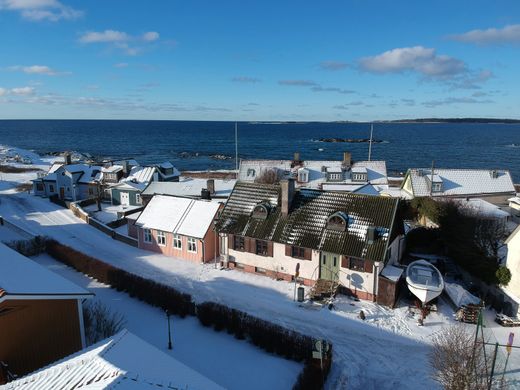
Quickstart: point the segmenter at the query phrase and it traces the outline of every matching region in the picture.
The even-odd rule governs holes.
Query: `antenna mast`
[[[371,124],[370,138],[369,143],[368,162],[369,161],[371,161],[371,154],[372,144],[373,128],[373,124]]]
[[[431,174],[430,187],[430,197],[432,196],[433,192],[433,184],[434,168],[434,160],[432,160]]]
[[[238,137],[237,122],[235,122],[235,152],[236,168],[237,174],[238,172],[239,167],[238,164]]]

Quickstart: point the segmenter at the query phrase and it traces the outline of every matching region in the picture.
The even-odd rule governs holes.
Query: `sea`
[[[87,153],[97,158],[115,159],[134,158],[141,164],[159,163],[168,160],[181,170],[204,170],[233,169],[235,165],[235,122],[186,121],[94,120],[0,120],[0,144],[14,146],[34,151],[41,154],[69,151]],[[516,183],[520,183],[520,124],[452,123],[373,123],[373,129],[372,160],[386,160],[389,175],[401,175],[408,168],[426,167],[454,168],[509,169]],[[329,138],[358,140],[370,138],[370,123],[303,122],[237,122],[238,159],[292,159],[295,152],[299,152],[302,160],[341,160],[344,151],[350,151],[355,162],[368,159],[369,143],[323,142],[319,140]]]

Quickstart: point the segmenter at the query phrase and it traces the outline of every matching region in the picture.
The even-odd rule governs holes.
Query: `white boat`
[[[426,260],[417,260],[408,265],[406,273],[406,280],[409,290],[424,304],[432,300],[441,294],[444,288],[444,281],[442,276],[438,269]]]

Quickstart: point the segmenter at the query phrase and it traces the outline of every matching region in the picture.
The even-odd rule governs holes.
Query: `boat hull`
[[[407,269],[406,275],[406,280],[409,290],[424,304],[429,302],[439,296],[442,292],[444,288],[444,281],[439,270],[430,263],[424,260],[419,260],[410,264]],[[424,277],[425,273],[431,272],[431,277]]]

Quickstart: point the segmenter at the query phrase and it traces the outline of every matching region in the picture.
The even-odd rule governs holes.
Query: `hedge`
[[[322,389],[332,363],[332,344],[324,361],[323,371],[312,357],[313,338],[309,337],[238,310],[213,302],[206,302],[195,305],[190,295],[178,291],[173,288],[133,274],[103,262],[53,240],[47,240],[46,247],[47,253],[55,259],[116,289],[122,291],[147,303],[183,317],[187,315],[196,315],[203,326],[211,326],[217,331],[225,330],[239,339],[246,339],[255,345],[267,351],[295,361],[304,361],[304,368],[298,377],[293,389],[297,390],[316,389]]]

